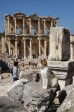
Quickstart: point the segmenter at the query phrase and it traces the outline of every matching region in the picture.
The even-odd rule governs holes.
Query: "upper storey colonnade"
[[[24,15],[26,14],[20,13],[16,13],[12,15],[6,14],[5,17],[5,33],[6,35],[13,34],[33,34],[31,35],[35,34],[33,35],[44,34],[45,35],[49,33],[50,31],[50,27],[51,27],[55,26],[54,27],[58,26],[58,18],[53,18],[48,15],[44,17],[38,16],[37,14],[33,14],[29,16]]]

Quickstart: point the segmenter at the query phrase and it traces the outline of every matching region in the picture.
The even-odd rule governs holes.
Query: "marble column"
[[[51,20],[51,27],[53,27],[53,20]]]
[[[11,55],[11,51],[10,44],[10,39],[9,42],[9,47],[8,45],[9,49],[9,55]]]
[[[70,43],[70,60],[74,60],[74,51],[72,50],[74,50],[73,46],[74,47],[73,43]]]
[[[10,26],[9,22],[10,22],[8,17],[8,33],[10,33]]]
[[[44,57],[46,57],[46,38],[44,41]]]
[[[25,23],[23,18],[23,35],[24,33],[25,27]]]
[[[15,19],[15,35],[16,33],[16,17]]]
[[[44,19],[44,34],[46,34],[46,21]]]
[[[26,59],[26,39],[24,39],[24,59]]]
[[[31,35],[31,19],[29,19],[29,32]]]
[[[30,39],[30,59],[32,59],[32,39]]]
[[[38,34],[40,34],[40,20],[38,20]]]
[[[17,59],[17,39],[15,39],[15,53]]]
[[[41,56],[41,39],[39,39],[39,59]]]
[[[49,38],[49,42],[48,53],[48,58],[50,61],[50,56],[51,58],[50,53],[50,35]]]
[[[56,19],[56,28],[58,25],[58,21]]]

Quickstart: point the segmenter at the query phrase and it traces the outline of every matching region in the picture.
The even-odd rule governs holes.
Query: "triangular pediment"
[[[28,17],[28,18],[38,20],[41,18],[36,14],[35,13],[29,16]]]
[[[49,15],[48,15],[46,16],[44,17],[46,18],[53,18]]]

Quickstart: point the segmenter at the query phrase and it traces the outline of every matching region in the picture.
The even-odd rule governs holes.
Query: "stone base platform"
[[[52,103],[54,99],[56,94],[57,88],[53,88],[45,89],[47,90],[42,89],[42,82],[30,82],[26,84],[24,88],[23,98],[24,102],[24,106],[28,112],[48,112],[48,108],[49,108],[51,103]]]
[[[49,66],[51,71],[53,71],[53,72],[59,80],[59,84],[62,90],[65,86],[72,84],[72,78],[74,75],[74,61],[47,61],[48,65]]]

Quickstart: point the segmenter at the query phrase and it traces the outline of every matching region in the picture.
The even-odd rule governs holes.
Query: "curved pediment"
[[[18,12],[12,15],[15,17],[18,18],[26,18],[26,15],[24,13]]]
[[[36,14],[35,13],[29,16],[28,17],[28,18],[38,20],[42,17],[40,17]]]

